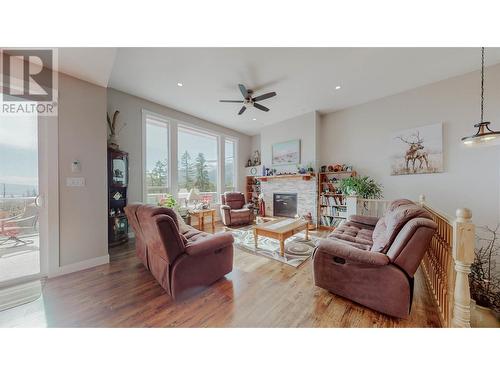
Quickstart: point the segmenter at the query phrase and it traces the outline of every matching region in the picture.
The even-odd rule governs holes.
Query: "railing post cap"
[[[458,208],[456,211],[456,217],[460,219],[464,219],[469,220],[472,218],[472,213],[470,209],[466,208]]]
[[[423,203],[424,201],[425,203],[425,196],[424,194],[420,194],[419,199],[419,201]]]

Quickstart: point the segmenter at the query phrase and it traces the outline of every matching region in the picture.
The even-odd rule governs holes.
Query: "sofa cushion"
[[[190,229],[186,232],[182,234],[189,240],[194,236],[202,232],[192,227],[190,227]]]
[[[342,242],[347,243],[353,246],[363,250],[369,250],[372,246],[372,235],[373,231],[362,227],[353,222],[347,221],[333,231],[327,238],[338,240]]]
[[[232,219],[247,218],[250,214],[250,210],[247,208],[242,208],[240,209],[235,209],[231,210],[230,214]]]
[[[183,234],[188,231],[193,227],[191,227],[185,223],[184,219],[182,217],[177,210],[174,210],[176,217],[179,230],[180,233]]]
[[[189,237],[187,241],[187,245],[189,245],[197,242],[198,241],[203,240],[208,237],[211,237],[212,235],[208,233],[204,232],[199,232],[195,234],[194,234]]]
[[[410,203],[402,202],[406,200],[400,200],[392,203],[384,216],[379,221],[373,231],[373,244],[371,251],[381,252],[386,253],[399,232],[408,221],[417,217],[432,219],[425,209],[409,201]]]

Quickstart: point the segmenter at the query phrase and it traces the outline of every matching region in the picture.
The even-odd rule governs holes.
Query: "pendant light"
[[[490,123],[491,122],[483,121],[484,90],[484,89],[484,47],[482,47],[481,52],[481,99],[480,122],[474,125],[474,127],[478,128],[477,133],[471,136],[462,138],[463,144],[468,145],[496,145],[500,139],[500,132],[496,131],[492,131],[489,127]]]

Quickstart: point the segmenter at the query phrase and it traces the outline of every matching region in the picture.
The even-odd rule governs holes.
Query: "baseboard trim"
[[[7,288],[0,290],[0,311],[6,310],[11,308],[31,302],[39,298],[42,292],[40,280],[36,280]]]
[[[51,278],[71,273],[91,268],[101,265],[109,263],[109,255],[93,258],[83,261],[59,267],[54,271],[49,273],[48,277]]]

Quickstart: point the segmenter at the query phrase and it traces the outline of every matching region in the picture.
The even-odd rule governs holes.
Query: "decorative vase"
[[[500,321],[495,315],[492,309],[478,305],[476,304],[475,300],[471,299],[471,326],[475,328],[500,328]]]
[[[110,135],[108,139],[108,147],[113,148],[111,149],[117,150],[119,149],[119,145],[118,145],[116,136],[114,135]]]

